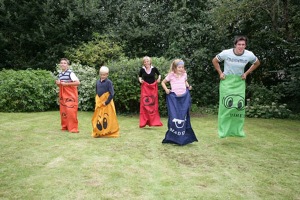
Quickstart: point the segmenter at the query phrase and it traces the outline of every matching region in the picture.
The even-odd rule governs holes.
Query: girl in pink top
[[[186,91],[186,87],[187,88],[190,90],[192,89],[191,85],[190,87],[187,81],[187,74],[184,68],[184,64],[183,60],[179,59],[175,59],[171,64],[169,72],[165,78],[161,83],[164,90],[165,90],[166,94],[170,94],[168,93],[173,92],[178,96],[179,96],[183,95]],[[167,82],[170,82],[171,88],[172,89],[168,89],[166,85]]]

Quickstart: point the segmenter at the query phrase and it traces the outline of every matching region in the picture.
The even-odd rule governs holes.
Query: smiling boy
[[[77,117],[78,107],[78,92],[77,88],[80,84],[79,80],[75,74],[75,73],[70,70],[69,67],[70,61],[66,58],[62,58],[59,65],[61,69],[61,73],[60,71],[57,81],[56,79],[56,83],[60,90],[59,91],[60,110],[61,120],[61,128],[62,130],[66,130],[72,133],[77,133],[79,132],[78,127],[78,121]]]

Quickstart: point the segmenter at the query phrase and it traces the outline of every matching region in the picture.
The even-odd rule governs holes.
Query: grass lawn
[[[80,134],[74,134],[60,131],[60,124],[59,111],[54,112],[28,113],[0,113],[0,137],[1,153],[0,162],[0,199],[113,199],[173,199],[296,199],[300,200],[300,121],[269,119],[245,119],[245,126],[246,138],[231,138],[219,139],[217,135],[217,116],[212,115],[200,117],[191,117],[191,123],[199,141],[185,146],[179,146],[161,143],[166,131],[166,118],[162,119],[164,127],[138,129],[139,116],[118,116],[121,132],[121,138],[91,138],[91,112],[79,112],[79,122]]]

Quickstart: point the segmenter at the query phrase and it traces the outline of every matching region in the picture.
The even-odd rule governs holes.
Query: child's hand
[[[165,94],[168,94],[172,91],[169,89],[168,88],[165,92],[167,93]]]
[[[66,86],[67,84],[67,83],[62,81],[59,83],[63,86]]]
[[[188,89],[191,90],[192,90],[192,86],[189,86]]]
[[[60,80],[57,80],[55,81],[58,86],[61,82],[60,81]]]

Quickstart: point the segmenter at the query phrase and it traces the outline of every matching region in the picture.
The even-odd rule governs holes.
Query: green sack
[[[245,135],[243,130],[245,115],[245,80],[241,80],[241,76],[235,75],[227,75],[225,79],[220,81],[219,96],[219,101],[218,124],[218,133],[220,138],[231,136],[244,137]]]

